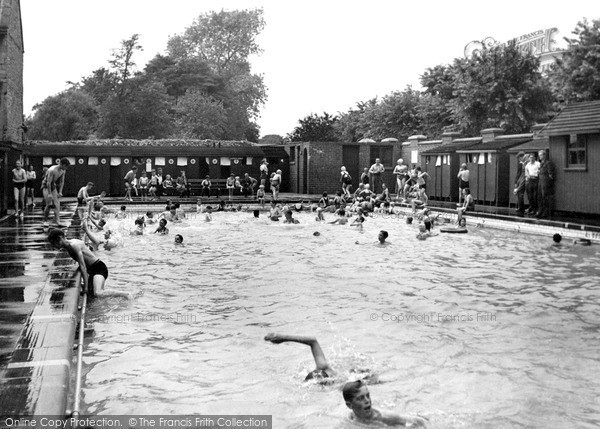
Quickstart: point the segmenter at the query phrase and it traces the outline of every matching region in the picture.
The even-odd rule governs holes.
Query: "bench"
[[[220,197],[220,195],[226,193],[226,179],[210,179],[211,185],[210,193],[212,194],[207,197],[213,196]],[[202,190],[202,186],[201,184],[204,179],[188,179],[188,192],[190,196],[201,196]]]

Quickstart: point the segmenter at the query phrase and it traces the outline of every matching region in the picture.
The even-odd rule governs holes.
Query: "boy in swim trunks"
[[[425,420],[419,417],[409,418],[394,414],[383,413],[377,410],[372,408],[372,404],[368,388],[361,379],[356,381],[348,382],[343,386],[342,391],[343,397],[346,404],[352,411],[351,419],[364,424],[379,423],[392,426],[419,427],[426,427]]]
[[[87,247],[83,241],[76,239],[67,240],[63,230],[57,229],[51,229],[48,235],[48,239],[51,245],[58,249],[67,251],[73,260],[78,262],[83,282],[83,293],[87,293],[91,297],[93,297],[104,288],[105,282],[108,276],[108,271],[106,265]]]
[[[68,159],[64,158],[56,165],[54,165],[49,168],[44,176],[41,187],[45,203],[43,220],[46,227],[51,205],[54,205],[55,219],[55,224],[60,226],[60,197],[62,197],[62,192],[64,184],[64,178],[65,172],[70,163]]]

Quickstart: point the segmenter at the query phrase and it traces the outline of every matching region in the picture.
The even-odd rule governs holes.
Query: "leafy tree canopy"
[[[554,93],[569,102],[578,101],[588,101],[600,99],[600,18],[590,23],[586,20],[578,23],[574,31],[576,38],[564,38],[568,43],[568,48],[549,75]]]
[[[338,120],[338,116],[332,116],[325,112],[320,116],[314,113],[300,120],[299,119],[299,124],[288,137],[289,137],[291,141],[307,141],[320,142],[337,141],[337,136],[335,128],[335,125]]]

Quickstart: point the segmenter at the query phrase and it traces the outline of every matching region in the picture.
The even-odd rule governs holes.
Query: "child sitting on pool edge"
[[[391,426],[420,427],[426,427],[425,420],[419,417],[409,418],[394,414],[383,413],[373,408],[368,388],[362,380],[348,382],[343,386],[342,391],[343,397],[347,407],[351,409],[353,413],[350,418],[364,424],[368,424],[378,422]]]

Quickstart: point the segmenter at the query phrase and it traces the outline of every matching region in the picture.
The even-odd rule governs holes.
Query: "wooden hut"
[[[525,134],[502,136],[503,130],[499,129],[482,130],[482,142],[464,149],[456,150],[459,155],[458,164],[466,163],[470,172],[470,177],[469,181],[471,194],[476,202],[489,205],[506,206],[509,202],[509,188],[511,191],[510,176],[510,165],[508,149],[532,140],[534,134]]]
[[[458,201],[458,180],[457,175],[460,168],[460,157],[457,151],[467,149],[481,142],[481,137],[456,139],[450,143],[441,145],[421,152],[421,163],[422,169],[428,173],[430,178],[427,188],[427,194],[430,199],[448,201]]]
[[[549,138],[549,159],[553,161],[556,167],[555,192],[555,210],[563,212],[574,212],[586,214],[600,214],[600,199],[598,195],[598,186],[600,182],[600,101],[592,101],[568,105],[551,120],[539,133]]]

